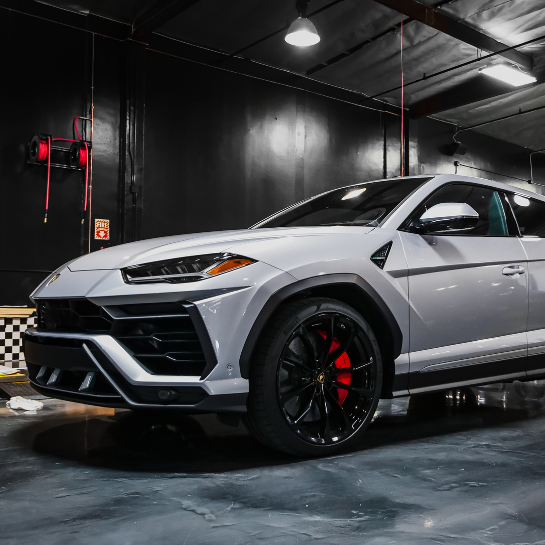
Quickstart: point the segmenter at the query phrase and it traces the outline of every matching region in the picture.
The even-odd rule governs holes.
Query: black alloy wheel
[[[372,347],[362,328],[348,316],[335,312],[327,312],[310,318],[292,333],[281,354],[277,377],[278,400],[284,416],[291,429],[300,437],[311,443],[329,445],[345,439],[361,426],[373,404],[376,382],[376,363]]]
[[[305,456],[329,454],[354,442],[371,422],[378,402],[382,385],[382,367],[377,341],[369,325],[355,310],[339,301],[323,298],[312,298],[291,303],[279,311],[269,326],[251,370],[248,427],[261,442],[283,451]]]

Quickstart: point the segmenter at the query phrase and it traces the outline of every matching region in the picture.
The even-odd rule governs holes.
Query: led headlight
[[[198,281],[231,271],[245,266],[255,262],[255,260],[232,254],[224,253],[222,254],[212,254],[180,258],[131,266],[122,269],[122,274],[125,282],[132,284],[161,282],[174,283],[182,283]]]

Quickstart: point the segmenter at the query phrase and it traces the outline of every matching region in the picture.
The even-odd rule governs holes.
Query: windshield
[[[341,188],[303,202],[255,225],[254,228],[339,225],[376,226],[399,204],[416,189],[431,178],[405,178],[376,182],[372,182],[346,188]]]

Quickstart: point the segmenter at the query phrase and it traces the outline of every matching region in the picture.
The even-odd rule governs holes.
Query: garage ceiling
[[[295,0],[159,0],[121,0],[114,2],[107,0],[51,0],[43,3],[82,13],[89,13],[128,23],[145,20],[150,9],[168,8],[167,16],[157,17],[154,32],[178,40],[250,59],[362,94],[362,104],[374,105],[364,97],[380,94],[380,100],[395,105],[400,105],[400,90],[387,91],[400,85],[400,20],[405,19],[403,64],[405,84],[442,70],[479,58],[488,53],[418,21],[411,20],[383,3],[405,7],[415,0],[311,0],[308,12],[321,37],[320,43],[307,49],[290,46],[284,41],[285,29],[296,17]],[[531,58],[538,83],[516,89],[478,73],[483,66],[505,62],[501,55],[482,60],[406,87],[405,102],[412,117],[428,115],[465,127],[545,105],[545,38],[516,49]],[[427,6],[435,5],[438,12],[481,32],[509,47],[545,36],[545,2],[538,0],[420,0]],[[480,132],[533,149],[545,149],[545,109],[476,128]]]

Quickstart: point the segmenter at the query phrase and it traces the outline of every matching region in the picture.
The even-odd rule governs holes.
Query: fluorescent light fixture
[[[291,24],[285,37],[285,41],[290,44],[300,47],[306,47],[314,45],[320,41],[320,38],[314,25],[308,18],[300,17]]]
[[[346,200],[358,197],[360,195],[367,189],[365,188],[359,188],[361,189],[356,189],[351,191],[345,195],[342,199],[342,200]]]
[[[500,64],[491,66],[481,69],[481,73],[489,76],[514,86],[516,87],[529,84],[537,81],[535,77],[520,70],[516,67],[508,65]]]
[[[529,199],[523,197],[518,195],[515,195],[514,197],[514,201],[517,205],[526,207],[530,205],[530,203]]]

